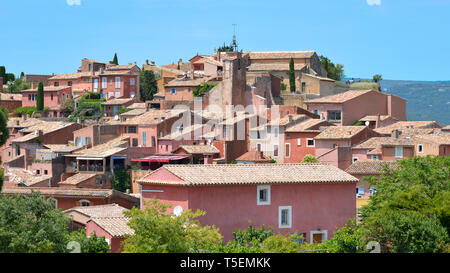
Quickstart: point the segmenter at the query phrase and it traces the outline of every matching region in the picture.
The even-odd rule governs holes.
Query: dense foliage
[[[9,131],[7,127],[8,119],[8,110],[6,107],[2,106],[1,108],[0,106],[0,146],[5,144],[7,140],[9,137]]]
[[[9,83],[7,82],[11,82],[15,81],[15,77],[13,73],[6,73],[6,69],[5,66],[0,66],[0,76],[3,80],[3,82],[1,83],[0,84],[7,84]]]
[[[201,87],[197,88],[196,87],[193,91],[193,95],[196,97],[199,97],[203,95],[205,93],[209,91],[217,85],[217,83],[204,83]]]
[[[140,73],[139,77],[140,97],[141,101],[144,101],[153,100],[153,96],[158,92],[157,83],[158,78],[157,74],[152,71],[148,70],[141,70]]]
[[[296,91],[295,78],[295,67],[293,58],[290,59],[289,68],[289,78],[290,90],[291,92],[295,92]]]
[[[234,50],[232,45],[225,45],[225,44],[224,42],[223,46],[220,47],[216,50],[219,52],[233,52]]]
[[[110,247],[108,243],[106,241],[104,237],[99,237],[94,233],[89,237],[86,236],[86,233],[84,229],[80,229],[80,230],[70,233],[70,241],[78,242],[80,244],[81,248],[81,253],[109,253],[110,251]]]
[[[301,162],[302,163],[318,163],[318,161],[315,156],[311,155],[312,154],[308,154],[304,156]]]
[[[39,82],[38,86],[36,102],[36,110],[39,111],[43,111],[44,109],[44,87],[42,82]]]
[[[79,118],[82,123],[87,119],[96,120],[100,119],[103,114],[103,108],[102,103],[106,101],[106,99],[100,97],[100,94],[90,92],[83,95],[77,102],[77,106],[73,112],[69,117],[72,122],[76,122]]]
[[[19,78],[11,82],[10,83],[5,91],[8,93],[21,93],[22,90],[25,90],[31,88],[31,83],[26,82],[21,79],[23,78]]]
[[[373,82],[377,83],[381,81],[382,79],[382,75],[380,74],[375,74],[373,77]]]
[[[0,168],[0,193],[1,191],[3,186],[4,180],[4,168]]]
[[[112,180],[111,181],[111,188],[119,191],[124,192],[131,187],[131,178],[129,172],[125,169],[114,170],[114,176]]]
[[[175,217],[167,211],[171,206],[163,203],[157,200],[152,200],[146,203],[146,208],[142,210],[135,208],[123,213],[130,218],[129,225],[134,231],[134,234],[126,236],[124,243],[124,252],[143,253],[171,253],[200,252],[207,247],[221,242],[222,236],[214,226],[203,226],[195,219],[206,213],[199,211],[193,212],[190,210],[184,211],[179,217]]]
[[[341,81],[344,77],[344,66],[341,64],[334,64],[331,60],[326,57],[321,55],[319,58],[323,68],[327,71],[327,77],[333,79],[337,81]]]

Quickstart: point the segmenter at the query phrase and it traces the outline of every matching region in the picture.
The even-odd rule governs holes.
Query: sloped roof
[[[192,79],[188,77],[182,78],[177,78],[165,84],[165,87],[185,87],[183,86],[191,87],[195,87],[200,86],[204,83],[208,82],[216,78],[213,76],[209,77],[205,76],[206,77],[200,77]]]
[[[393,130],[400,129],[400,130],[410,128],[437,128],[441,128],[444,126],[438,122],[434,121],[398,121],[398,122],[382,127],[375,129],[375,131],[381,134],[391,134]]]
[[[149,110],[142,114],[125,121],[121,122],[117,122],[118,124],[125,125],[153,125],[158,124],[165,120],[170,118],[177,117],[181,114],[187,111],[182,109],[161,110],[151,109],[147,109]]]
[[[444,133],[437,135],[424,135],[416,136],[416,139],[421,140],[419,139],[423,139],[440,145],[450,145],[450,134]]]
[[[182,145],[178,147],[174,152],[180,149],[182,149],[186,151],[187,153],[192,154],[216,154],[221,152],[215,147],[211,145]]]
[[[70,88],[72,87],[68,86],[44,86],[43,89],[44,92],[52,92],[59,91]],[[28,89],[20,91],[23,93],[32,92],[37,92],[38,90],[38,88],[33,88],[35,89]]]
[[[383,173],[383,169],[386,164],[391,170],[397,168],[398,166],[397,162],[395,161],[385,161],[377,160],[359,161],[359,160],[350,165],[345,171],[353,175],[358,174],[376,175],[381,174]]]
[[[28,187],[30,187],[34,185],[43,181],[48,180],[52,177],[51,176],[45,175],[35,175],[33,174],[29,171],[22,168],[8,168],[8,172],[4,175],[8,177],[8,181],[11,182],[18,184],[22,184]]]
[[[120,217],[123,217],[123,213],[124,211],[128,211],[129,210],[116,204],[106,204],[106,205],[84,206],[82,206],[74,207],[63,212],[69,213],[68,212],[76,211],[89,217],[98,218]]]
[[[323,131],[318,135],[313,139],[350,139],[367,128],[364,126],[329,126]]]
[[[207,165],[165,165],[162,167],[184,181],[174,181],[158,180],[152,177],[152,174],[159,171],[158,170],[137,181],[141,183],[194,186],[217,185],[246,185],[269,184],[308,184],[323,183],[327,184],[346,183],[356,183],[358,179],[332,165],[318,164],[211,164]]]
[[[329,124],[327,121],[318,119],[313,119],[311,118],[299,123],[291,125],[286,128],[285,132],[296,132],[313,131],[317,131],[320,129],[316,127],[321,125],[325,126],[332,126],[332,124]],[[311,129],[313,128],[317,128],[318,129]]]
[[[5,101],[21,101],[22,99],[22,94],[5,93],[0,93],[0,100]]]
[[[91,73],[93,72],[77,72],[75,73],[64,73],[53,76],[48,79],[51,80],[68,79],[76,79],[82,77],[90,77],[95,76]]]
[[[22,132],[27,133],[29,133],[23,136],[12,140],[12,142],[25,142],[34,139],[38,137],[38,134],[34,134],[39,130],[42,130],[44,135],[61,129],[70,126],[75,123],[68,122],[52,121],[43,121],[27,128]]]
[[[263,64],[259,63],[255,63],[248,66],[248,71],[252,72],[257,71],[289,71],[290,69],[289,63],[265,63]],[[304,69],[306,66],[306,64],[294,64],[294,70],[298,71]]]
[[[104,105],[120,105],[132,102],[135,99],[129,98],[115,98],[106,101],[101,104]]]
[[[265,156],[262,152],[255,150],[251,150],[236,158],[236,161],[240,161],[257,162],[270,162],[271,160],[269,157]]]
[[[270,51],[268,52],[248,52],[249,58],[252,59],[275,59],[306,58],[311,58],[315,53],[315,51]]]
[[[124,217],[121,217],[95,218],[96,217],[92,218],[87,222],[91,221],[95,223],[113,237],[117,238],[118,237],[123,237],[124,235],[131,234],[129,235],[134,234],[134,230],[129,227],[128,224],[129,219]]]
[[[104,158],[126,150],[128,147],[129,137],[120,136],[109,141],[92,147],[91,148],[78,151],[66,156],[73,157],[82,158],[86,157],[91,158]]]
[[[74,175],[67,178],[66,180],[59,182],[59,184],[68,185],[76,185],[89,179],[96,176],[96,174],[94,173],[78,173]]]
[[[338,94],[324,97],[308,100],[305,102],[306,104],[311,103],[343,103],[370,92],[376,92],[380,93],[378,91],[368,90],[351,90]]]
[[[414,140],[405,138],[383,137],[372,137],[353,147],[353,149],[372,149],[379,148],[382,146],[394,146],[398,145],[405,146],[412,146],[415,144]]]
[[[142,103],[136,102],[128,106],[128,108],[133,109],[144,109],[146,108],[145,103],[146,102]]]

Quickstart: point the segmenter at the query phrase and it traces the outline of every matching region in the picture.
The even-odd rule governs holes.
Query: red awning
[[[185,159],[190,157],[190,155],[151,155],[153,156],[149,156],[142,158],[135,158],[131,159],[131,161],[136,162],[167,162]]]

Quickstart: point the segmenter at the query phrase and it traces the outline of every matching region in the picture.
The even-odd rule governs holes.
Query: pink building
[[[351,90],[346,92],[330,96],[310,100],[306,101],[307,109],[312,112],[323,116],[326,120],[339,126],[353,125],[355,122],[368,115],[387,115],[401,121],[406,120],[406,100],[390,94],[384,94],[378,91],[368,90]]]
[[[71,99],[71,86],[44,86],[44,107],[49,107],[50,112],[50,116],[56,117],[60,117],[60,108],[63,103]],[[37,93],[38,89],[37,88],[33,89],[22,90],[22,106],[26,107],[27,106],[36,106],[37,97]]]
[[[249,219],[253,225],[259,226],[264,225],[274,227],[274,233],[290,234],[295,232],[304,234],[307,242],[319,242],[332,237],[335,229],[344,226],[348,219],[356,216],[355,201],[355,184],[359,180],[332,165],[310,164],[215,164],[211,165],[166,165],[137,181],[141,186],[141,208],[145,209],[145,201],[155,198],[173,205],[171,209],[184,210],[204,210],[207,214],[198,219],[203,225],[217,225],[226,242],[232,238],[232,232],[241,229],[247,229]]]

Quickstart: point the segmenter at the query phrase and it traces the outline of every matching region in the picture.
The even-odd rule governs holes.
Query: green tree
[[[233,52],[234,50],[232,45],[225,45],[225,44],[224,42],[223,46],[219,47],[217,51],[220,52]]]
[[[80,243],[81,249],[81,253],[109,253],[110,251],[110,247],[108,243],[106,242],[105,237],[99,237],[94,233],[89,237],[86,236],[86,233],[84,229],[79,229],[81,230],[75,231],[70,233],[70,241],[74,241]]]
[[[68,116],[72,114],[74,112],[75,108],[75,103],[73,98],[72,98],[68,100],[67,100],[61,104],[60,111],[63,116]]]
[[[373,77],[373,82],[377,83],[381,81],[382,79],[382,75],[380,74],[375,74]]]
[[[30,88],[31,87],[31,83],[26,82],[21,79],[23,78],[18,78],[9,84],[7,89],[6,90],[7,93],[21,93],[22,90],[25,90]]]
[[[345,77],[344,72],[344,66],[341,64],[334,64],[330,59],[326,57],[321,55],[319,59],[323,68],[327,71],[327,77],[333,79],[337,81],[340,81]]]
[[[118,62],[118,60],[117,53],[114,54],[116,55],[114,55],[112,63],[116,65],[120,64]]]
[[[140,73],[139,84],[140,82],[140,97],[141,101],[143,101],[152,100],[154,95],[158,92],[157,83],[157,78],[154,72],[149,70],[141,70]]]
[[[196,218],[206,214],[198,209],[195,213],[190,210],[185,211],[179,216],[175,217],[167,211],[171,206],[155,199],[145,203],[147,207],[143,210],[134,208],[129,211],[124,212],[125,216],[130,218],[128,225],[134,230],[134,234],[126,236],[123,246],[124,252],[133,253],[175,253],[200,252],[210,248],[215,245],[219,244],[222,240],[222,236],[214,226],[202,226]]]
[[[25,75],[24,72],[21,72],[20,76],[20,80],[21,78],[22,80]]]
[[[348,223],[343,227],[335,232],[333,238],[323,243],[323,247],[330,252],[335,253],[351,253],[364,252],[364,248],[363,239],[362,229],[358,228],[358,226],[355,219],[349,219]]]
[[[289,68],[289,78],[290,90],[291,92],[295,92],[296,91],[295,80],[295,67],[293,58],[290,59]]]
[[[36,106],[36,110],[38,111],[42,111],[44,108],[44,87],[42,82],[39,82],[37,93]]]
[[[4,181],[4,168],[0,168],[0,192],[1,192]]]
[[[316,157],[310,154],[308,154],[304,156],[301,162],[302,163],[318,163],[318,160],[315,158]]]
[[[4,145],[9,137],[9,131],[7,127],[8,119],[8,110],[6,107],[2,106],[1,108],[0,106],[0,146]]]
[[[60,210],[55,208],[54,203],[39,195],[39,192],[32,192],[31,196],[18,196],[0,195],[0,252],[5,253],[60,253],[67,252],[67,244],[69,240],[67,224],[70,219]]]
[[[6,70],[5,66],[0,66],[0,77],[1,77],[3,82],[0,84],[6,84],[7,82]]]
[[[449,250],[450,208],[450,183],[449,176],[450,156],[445,157],[435,156],[416,157],[405,160],[398,161],[399,166],[394,170],[390,170],[386,165],[382,176],[368,178],[368,183],[376,188],[376,192],[371,198],[371,202],[361,209],[361,226],[364,241],[376,241],[380,243],[382,251],[387,252],[443,252]]]
[[[119,170],[115,170],[113,179],[111,181],[111,188],[119,191],[124,192],[131,187],[131,180],[129,172],[125,169],[121,169]]]

